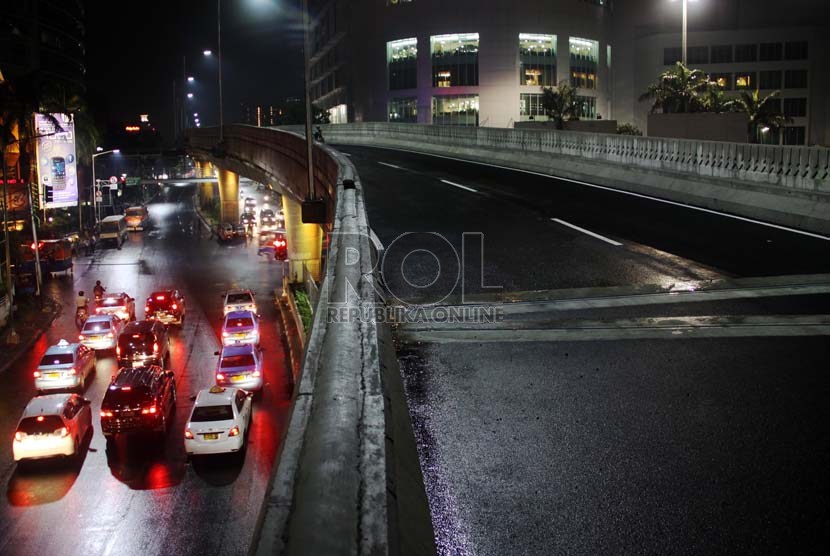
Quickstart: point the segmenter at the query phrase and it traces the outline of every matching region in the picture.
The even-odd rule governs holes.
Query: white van
[[[99,239],[102,241],[114,241],[119,250],[127,237],[127,225],[125,215],[114,215],[104,218],[101,223]]]

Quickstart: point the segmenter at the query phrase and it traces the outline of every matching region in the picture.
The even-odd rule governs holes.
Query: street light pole
[[[100,156],[112,153],[119,153],[121,149],[113,149],[92,154],[92,178],[93,200],[93,208],[95,215],[95,221],[96,225],[100,223],[100,206],[97,200],[97,194],[100,188],[96,180],[95,159]]]
[[[307,155],[308,200],[315,199],[313,156],[312,117],[311,95],[310,88],[310,19],[308,9],[308,0],[303,0],[302,8],[303,12],[304,50],[305,110],[306,108],[305,128]]]
[[[221,0],[217,0],[217,44],[218,66],[219,105],[219,143],[223,143],[223,100],[222,77],[222,63],[221,40]]]
[[[688,0],[682,0],[682,62],[685,67],[687,64],[687,20]]]

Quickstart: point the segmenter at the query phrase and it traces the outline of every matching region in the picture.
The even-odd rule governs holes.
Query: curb
[[[0,366],[0,373],[4,373],[9,368],[22,356],[22,354],[29,350],[33,344],[37,342],[40,338],[51,326],[56,318],[60,316],[62,312],[62,306],[50,298],[48,302],[58,307],[57,309],[49,319],[45,325],[39,329],[30,339],[23,344],[19,344],[19,349],[17,353],[13,355],[9,360]]]

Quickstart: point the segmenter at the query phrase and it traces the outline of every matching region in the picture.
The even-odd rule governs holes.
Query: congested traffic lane
[[[200,236],[198,221],[192,209],[191,188],[172,188],[150,210],[153,228],[139,234],[132,234],[122,250],[104,249],[76,262],[75,276],[47,281],[46,292],[63,302],[63,313],[32,349],[2,376],[4,388],[0,403],[0,450],[0,486],[6,494],[0,505],[0,554],[245,554],[288,412],[290,393],[277,315],[269,296],[280,284],[281,265],[256,256],[255,246],[223,246]],[[84,396],[92,401],[94,432],[82,462],[66,465],[48,461],[21,470],[12,462],[11,441],[20,413],[34,394],[32,372],[46,348],[63,338],[78,338],[73,321],[73,294],[81,289],[89,291],[99,278],[110,292],[125,291],[136,299],[139,318],[143,317],[143,301],[154,290],[173,286],[183,291],[189,310],[183,329],[172,328],[171,363],[179,396],[172,430],[161,445],[151,437],[128,443],[120,438],[108,451],[97,417],[110,377],[117,370],[113,356],[102,353]],[[255,406],[248,450],[242,461],[230,457],[187,464],[182,433],[192,404],[190,397],[213,383],[222,313],[222,291],[245,286],[257,291],[262,323],[265,388]]]

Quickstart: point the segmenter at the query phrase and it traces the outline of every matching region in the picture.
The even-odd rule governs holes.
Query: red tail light
[[[34,378],[40,378],[41,374],[39,371],[34,371],[33,374]]]
[[[105,418],[113,417],[113,413],[111,411],[107,411],[101,410],[100,413],[100,417]]]
[[[239,428],[238,426],[234,426],[229,432],[229,437],[234,437],[239,435],[240,433]]]
[[[261,374],[260,371],[254,371],[252,374],[253,377],[260,377]]]
[[[220,373],[217,373],[216,376],[216,380],[219,381],[224,381],[225,379],[224,375]]]
[[[114,334],[111,332],[110,332],[106,334],[106,337],[110,338],[114,338]]]
[[[192,439],[195,437],[189,428],[186,428],[184,434],[185,438],[188,439]]]
[[[175,310],[177,310],[178,307],[176,303],[173,303],[172,305],[172,309]]]
[[[157,413],[157,409],[155,405],[146,408],[142,408],[141,413],[144,415],[154,415]]]
[[[117,346],[116,349],[116,355],[119,356],[120,356],[121,352],[120,346]]]
[[[80,334],[78,338],[79,338],[80,341],[83,341],[85,338],[86,337],[82,334]]]
[[[77,374],[77,370],[74,368],[72,368],[67,371],[66,372],[71,375],[73,375]]]
[[[68,436],[69,434],[67,427],[61,427],[63,428],[59,429],[56,431],[59,435],[59,436],[63,438]]]
[[[144,308],[145,313],[149,314],[151,309],[149,306],[145,306],[145,310]]]
[[[97,307],[95,310],[96,313],[101,313],[103,309],[104,308]]]
[[[153,352],[156,353],[159,351],[159,347],[157,342],[153,344]]]
[[[23,440],[24,436],[24,433],[17,431],[19,432],[15,432],[15,437],[14,435],[15,440],[19,442]]]

